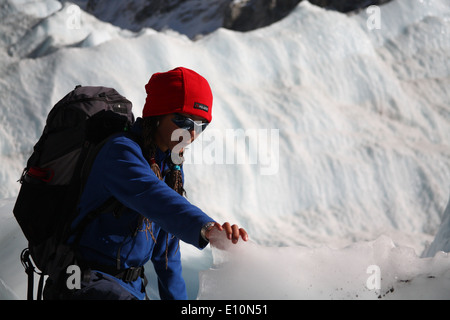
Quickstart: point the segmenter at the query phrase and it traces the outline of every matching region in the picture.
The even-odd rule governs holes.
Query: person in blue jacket
[[[65,290],[63,298],[69,299],[146,299],[144,266],[150,259],[158,277],[160,299],[187,299],[186,287],[182,274],[179,240],[184,241],[202,250],[209,242],[209,236],[213,229],[224,230],[231,242],[236,243],[240,237],[246,241],[248,236],[245,230],[229,223],[220,224],[185,198],[183,186],[184,174],[181,162],[183,149],[180,145],[182,138],[173,138],[173,133],[181,129],[186,133],[190,144],[211,121],[212,93],[208,83],[202,76],[190,69],[180,67],[167,72],[155,73],[146,86],[147,98],[143,110],[142,118],[138,118],[128,134],[118,134],[109,139],[99,152],[94,162],[79,203],[80,214],[73,224],[79,223],[89,213],[113,196],[126,209],[109,214],[101,214],[87,225],[78,240],[78,259],[83,271],[83,280],[79,290]]]

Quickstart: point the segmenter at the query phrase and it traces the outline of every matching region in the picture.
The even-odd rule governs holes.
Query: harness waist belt
[[[95,263],[87,262],[83,262],[80,267],[84,270],[88,269],[93,270],[97,270],[106,273],[119,279],[125,282],[133,282],[141,278],[145,281],[146,279],[144,271],[144,266],[135,267],[131,267],[126,269],[118,269],[112,266],[100,265]]]

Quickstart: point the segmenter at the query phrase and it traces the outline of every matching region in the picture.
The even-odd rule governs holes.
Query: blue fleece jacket
[[[101,149],[94,162],[79,204],[80,213],[73,226],[77,225],[85,215],[101,205],[112,195],[128,208],[118,217],[108,213],[102,214],[88,225],[82,234],[79,244],[79,253],[84,260],[102,265],[117,266],[118,260],[122,269],[140,266],[151,260],[158,276],[159,291],[161,299],[187,299],[185,284],[183,279],[178,238],[201,249],[208,244],[200,237],[200,230],[206,223],[214,220],[169,187],[165,182],[158,179],[143,156],[140,145],[125,134],[118,134],[111,138]],[[140,279],[131,283],[126,283],[121,280],[113,278],[138,298],[143,300],[146,294],[142,292]],[[168,168],[167,161],[171,154],[157,150],[156,159],[163,173]],[[140,118],[132,129],[135,133],[140,134]],[[153,223],[140,223],[142,215]],[[166,245],[168,245],[168,264],[166,270]],[[150,227],[156,241],[151,238]]]

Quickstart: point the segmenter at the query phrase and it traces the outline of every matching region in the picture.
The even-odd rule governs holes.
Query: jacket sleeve
[[[158,179],[143,156],[139,145],[123,135],[112,139],[103,147],[98,156],[102,159],[98,162],[102,165],[104,185],[108,192],[127,207],[139,213],[158,224],[162,229],[174,235],[185,242],[193,245],[200,249],[204,248],[207,244],[200,235],[201,228],[208,222],[214,220],[197,207],[193,205],[172,189],[164,182]]]
[[[153,251],[151,259],[156,273],[158,277],[158,286],[160,298],[163,300],[187,300],[187,295],[185,282],[182,276],[182,270],[181,257],[179,245],[179,240],[171,235],[160,229],[157,239],[155,247]]]

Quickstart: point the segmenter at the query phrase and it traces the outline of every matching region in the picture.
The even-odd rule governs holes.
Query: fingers
[[[225,222],[222,226],[223,230],[225,230],[228,239],[232,241],[233,243],[237,243],[240,237],[245,241],[249,240],[248,239],[248,235],[244,228],[240,228],[235,224],[231,225],[229,222]]]
[[[223,229],[223,227],[218,223],[216,221],[214,227],[218,229],[220,231],[224,230]]]
[[[205,235],[207,239],[210,239],[211,233],[214,229],[216,229],[220,231],[224,230],[223,229],[223,228],[219,223],[215,222],[213,226],[207,229]]]
[[[211,232],[215,229],[216,229],[220,231],[225,231],[227,238],[232,241],[233,245],[237,243],[240,237],[245,241],[247,241],[249,237],[245,229],[237,227],[239,226],[235,224],[232,225],[228,222],[226,222],[222,225],[218,224],[220,223],[215,222],[213,226],[208,229],[205,234],[206,238],[210,240]]]
[[[248,241],[249,236],[248,235],[248,234],[245,229],[241,228],[240,229],[240,233],[241,237],[244,241]]]

